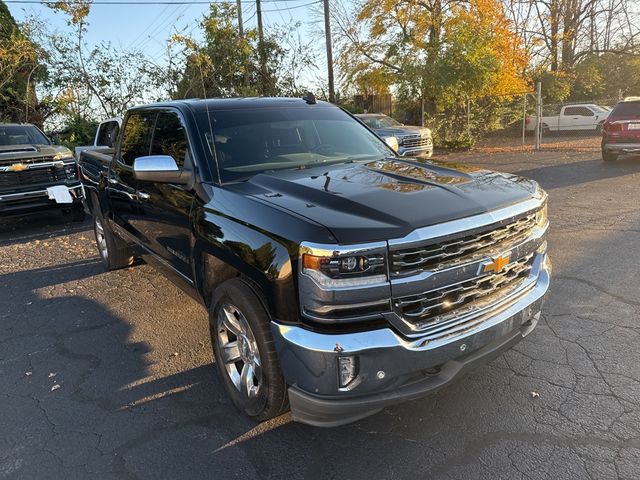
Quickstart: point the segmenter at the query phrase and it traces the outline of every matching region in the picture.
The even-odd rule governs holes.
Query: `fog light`
[[[346,387],[356,378],[357,372],[356,364],[356,360],[354,356],[343,356],[338,358],[339,368],[339,378],[340,388]]]

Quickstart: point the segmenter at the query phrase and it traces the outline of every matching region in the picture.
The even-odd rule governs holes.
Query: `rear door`
[[[107,191],[110,201],[112,217],[115,223],[134,236],[139,237],[138,231],[135,226],[140,207],[139,199],[137,193],[137,187],[133,172],[133,163],[136,158],[149,155],[151,137],[157,112],[150,110],[148,111],[135,111],[128,115],[124,128],[120,146],[116,151],[108,175]]]
[[[137,181],[137,194],[141,207],[140,214],[136,221],[136,228],[140,233],[140,238],[144,247],[186,279],[192,280],[191,256],[192,242],[190,214],[192,204],[194,200],[194,194],[189,186],[165,183]],[[192,152],[184,123],[178,111],[171,109],[164,109],[159,111],[156,121],[150,149],[150,155],[168,155],[174,158],[179,168],[194,169]]]
[[[592,110],[585,106],[573,106],[569,107],[565,107],[563,113],[560,117],[560,129],[570,131],[595,129],[595,124],[594,119],[595,115]]]

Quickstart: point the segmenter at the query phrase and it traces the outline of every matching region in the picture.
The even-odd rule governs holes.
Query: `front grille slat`
[[[432,291],[397,299],[394,303],[401,316],[413,323],[419,323],[425,325],[438,324],[438,316],[451,312],[457,308],[464,306],[469,306],[475,302],[493,296],[501,296],[518,287],[530,274],[535,257],[533,253],[508,265],[502,272],[495,274],[486,274]]]
[[[528,235],[535,225],[535,214],[530,214],[502,227],[489,226],[487,231],[483,231],[476,234],[448,240],[437,243],[396,249],[391,251],[390,259],[391,277],[402,277],[429,270],[435,270],[451,264],[464,262],[502,245],[512,246]]]

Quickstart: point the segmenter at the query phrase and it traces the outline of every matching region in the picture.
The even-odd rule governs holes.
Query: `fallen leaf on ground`
[[[60,388],[60,385],[59,384],[55,384],[51,387],[51,391],[54,391]]]
[[[538,392],[532,391],[531,394],[532,398],[539,398],[540,396]]]

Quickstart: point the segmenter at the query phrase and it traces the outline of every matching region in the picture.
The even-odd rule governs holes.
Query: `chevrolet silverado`
[[[335,426],[361,419],[393,404],[426,395],[503,352],[528,335],[538,323],[552,268],[547,255],[547,195],[534,181],[473,167],[400,157],[378,137],[344,110],[308,95],[303,99],[247,98],[174,101],[129,109],[114,149],[81,152],[80,163],[99,253],[107,269],[128,267],[138,255],[163,272],[181,288],[208,308],[212,348],[220,378],[234,405],[257,421],[275,417],[290,407],[294,420],[318,426]]]

